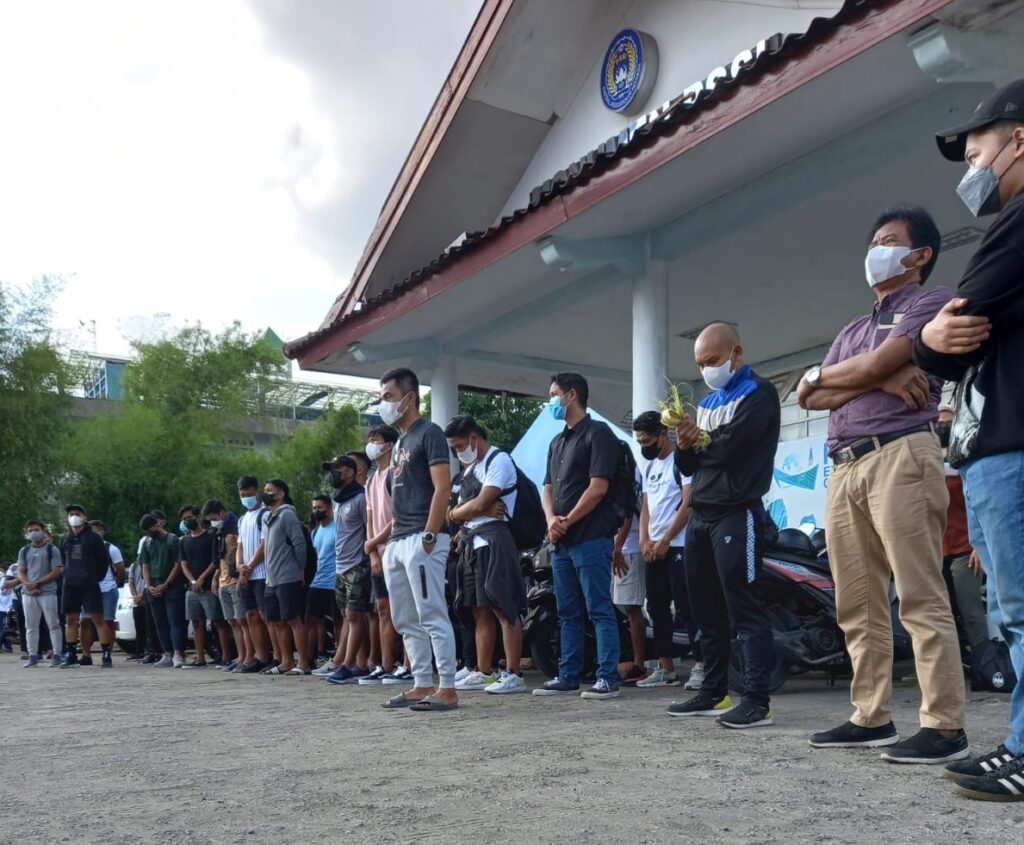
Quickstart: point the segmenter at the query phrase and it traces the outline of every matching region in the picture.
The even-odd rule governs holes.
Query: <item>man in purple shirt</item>
[[[923,328],[953,296],[942,288],[922,290],[939,254],[940,234],[930,215],[919,207],[897,207],[875,222],[865,263],[866,277],[878,301],[870,313],[849,323],[836,338],[824,362],[806,373],[798,388],[799,403],[806,409],[829,410],[828,448],[835,465],[828,492],[827,538],[836,586],[837,614],[854,670],[850,696],[855,711],[848,722],[810,737],[812,747],[890,747],[881,756],[890,762],[939,764],[965,757],[969,749],[964,729],[964,684],[958,642],[942,572],[942,544],[948,504],[941,447],[933,429],[943,381],[923,374],[912,362],[913,342]],[[900,618],[912,638],[922,696],[919,733],[901,743],[891,719],[892,635],[888,587],[892,577],[900,600]]]

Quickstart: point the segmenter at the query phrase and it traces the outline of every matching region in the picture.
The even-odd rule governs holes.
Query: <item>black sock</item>
[[[69,656],[73,656],[77,655],[78,647],[78,641],[68,641],[67,645],[67,649]]]

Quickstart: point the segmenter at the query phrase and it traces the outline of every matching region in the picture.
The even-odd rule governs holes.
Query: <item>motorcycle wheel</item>
[[[530,635],[530,653],[536,668],[549,678],[557,677],[560,654],[560,637],[558,619],[553,614],[546,618],[538,620],[531,626]]]
[[[733,643],[728,676],[730,690],[741,693],[743,689],[744,670],[745,666],[743,653],[738,643]],[[769,675],[769,691],[773,693],[783,686],[789,676],[789,666],[780,656],[777,651],[773,651],[773,657]]]

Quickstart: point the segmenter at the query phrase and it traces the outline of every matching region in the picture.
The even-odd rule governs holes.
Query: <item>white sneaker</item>
[[[703,663],[699,662],[694,664],[689,676],[683,687],[686,690],[690,690],[699,691],[703,683],[705,676]]]
[[[183,657],[174,656],[172,662],[173,668],[178,669],[176,668],[181,668],[185,665],[185,661]]]
[[[159,660],[155,663],[151,664],[153,668],[169,668],[175,665],[171,658],[170,658],[165,655]]]
[[[332,661],[326,661],[323,665],[312,672],[312,675],[318,677],[325,677],[334,673],[339,667]]]
[[[475,671],[470,673],[460,681],[456,681],[455,686],[456,690],[464,690],[468,691],[477,690],[483,690],[487,687],[496,682],[496,678],[493,673],[485,674],[479,671]]]
[[[673,671],[669,671],[659,666],[636,684],[637,688],[653,688],[677,685],[678,681],[677,674]]]
[[[522,677],[514,673],[505,671],[501,673],[496,682],[485,687],[484,692],[492,694],[508,694],[527,693],[530,691]]]
[[[464,666],[460,669],[457,672],[454,679],[456,685],[457,685],[475,671],[468,668]]]
[[[392,673],[382,676],[381,681],[383,685],[407,685],[415,683],[411,672],[403,666],[398,666]]]

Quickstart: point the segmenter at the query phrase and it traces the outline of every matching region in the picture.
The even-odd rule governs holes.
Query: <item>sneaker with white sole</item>
[[[377,665],[369,675],[358,679],[358,685],[380,685],[384,676],[388,674],[384,668]]]
[[[675,671],[670,671],[659,666],[636,684],[637,687],[645,689],[678,685],[678,677]]]
[[[462,666],[456,673],[454,680],[456,685],[462,681],[476,670],[471,669],[466,666]]]
[[[580,693],[580,698],[591,700],[604,700],[619,697],[620,693],[619,687],[611,684],[605,679],[601,678],[596,681],[594,685]]]
[[[383,685],[408,685],[413,684],[414,680],[413,676],[410,670],[403,666],[398,666],[392,673],[384,675],[381,680]]]
[[[479,671],[475,671],[455,683],[455,689],[463,691],[476,691],[483,690],[488,686],[496,682],[496,678],[493,672],[485,674]]]
[[[716,722],[724,727],[735,729],[745,729],[762,726],[768,726],[773,724],[773,713],[770,705],[759,705],[754,703],[742,702],[737,706],[717,718]]]
[[[185,661],[183,657],[179,657],[175,656],[172,660],[172,664],[173,668],[183,668],[185,665]]]
[[[337,671],[340,667],[331,660],[329,660],[313,671],[311,675],[318,677],[327,677]]]
[[[490,694],[513,694],[526,693],[530,692],[522,676],[512,672],[504,671],[500,675],[496,681],[485,688],[484,691]]]
[[[150,665],[154,668],[170,668],[175,666],[173,659],[165,655],[156,662]]]
[[[532,695],[542,697],[578,693],[579,691],[579,684],[571,685],[557,677],[546,682],[540,687],[532,690]]]
[[[697,662],[694,665],[687,680],[683,686],[683,690],[699,691],[704,681],[705,675],[704,670],[704,666],[702,662]]]

